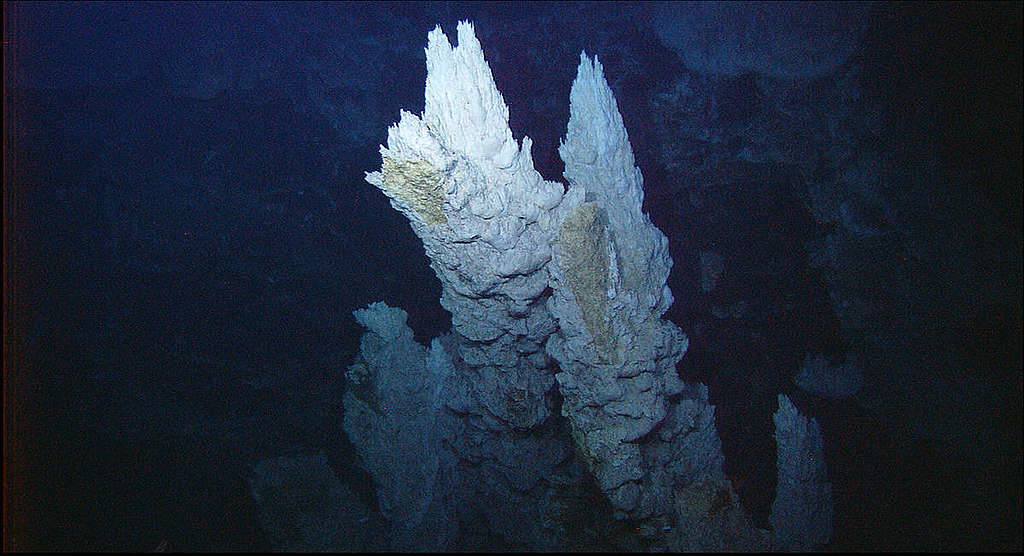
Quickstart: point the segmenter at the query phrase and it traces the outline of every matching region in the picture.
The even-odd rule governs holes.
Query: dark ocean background
[[[821,424],[835,505],[835,532],[827,550],[1021,550],[1022,503],[1022,161],[1021,3],[608,3],[4,2],[4,549],[38,551],[260,551],[274,548],[250,482],[259,462],[281,456],[320,454],[359,504],[361,549],[380,549],[375,491],[342,430],[344,378],[363,333],[351,312],[379,299],[407,311],[418,341],[426,343],[452,325],[420,240],[363,173],[381,168],[379,147],[400,111],[423,112],[426,34],[438,24],[452,38],[458,20],[471,20],[509,111],[514,137],[532,137],[534,166],[548,180],[564,181],[557,149],[569,116],[569,91],[582,50],[601,59],[645,181],[645,210],[670,241],[674,304],[667,314],[691,339],[678,370],[686,380],[708,384],[729,476],[754,523],[766,529],[776,478],[772,415],[780,392]],[[793,380],[810,353],[855,368],[864,385],[855,395],[837,399],[801,390]],[[516,549],[497,538],[482,548]]]

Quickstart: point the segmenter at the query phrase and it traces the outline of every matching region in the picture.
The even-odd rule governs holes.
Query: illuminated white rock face
[[[559,549],[558,536],[536,524],[550,523],[553,484],[565,484],[585,463],[621,518],[644,519],[644,533],[662,548],[673,548],[670,531],[678,522],[678,489],[694,483],[718,484],[723,478],[721,450],[706,386],[683,384],[674,369],[689,343],[677,326],[661,318],[674,299],[666,284],[671,265],[666,238],[642,211],[643,185],[616,102],[598,61],[583,54],[571,92],[568,134],[560,149],[569,187],[543,179],[533,167],[528,136],[518,146],[508,126],[508,111],[469,23],[461,21],[454,49],[438,27],[428,34],[426,100],[422,117],[403,111],[399,122],[390,128],[380,170],[366,177],[390,198],[392,206],[408,217],[442,283],[442,306],[452,313],[453,334],[428,349],[414,346],[398,311],[378,305],[356,315],[370,331],[364,338],[361,357],[349,373],[360,389],[395,395],[400,389],[367,386],[367,382],[383,384],[417,383],[414,394],[389,403],[409,408],[407,425],[400,414],[374,411],[356,396],[346,396],[346,427],[364,460],[376,462],[374,476],[388,495],[408,500],[397,480],[416,459],[396,455],[401,443],[372,441],[366,430],[389,431],[393,438],[408,438],[409,450],[444,451],[452,455],[430,459],[432,493],[420,493],[408,502],[422,510],[392,513],[421,523],[428,512],[452,524],[458,520],[432,504],[438,496],[479,509],[499,535],[535,549]],[[427,375],[421,382],[408,379],[408,369],[389,370],[380,342],[417,355],[392,360]],[[559,393],[570,432],[548,420]],[[416,438],[401,431],[428,423],[433,430]],[[400,319],[403,330],[391,334],[380,327]],[[705,548],[744,548],[715,540]],[[431,531],[432,539],[455,538],[444,531]],[[723,525],[705,525],[721,539]],[[703,517],[688,515],[688,527]],[[706,546],[689,539],[687,548]]]
[[[528,136],[519,148],[508,125],[508,109],[496,87],[470,23],[458,24],[458,46],[453,48],[438,26],[428,36],[425,110],[421,117],[402,111],[401,120],[389,129],[387,148],[382,146],[383,168],[366,176],[390,198],[393,206],[408,217],[416,234],[420,237],[443,288],[441,303],[452,315],[458,355],[469,371],[476,375],[474,394],[496,429],[533,427],[551,414],[546,394],[554,385],[551,366],[542,346],[556,325],[541,301],[548,284],[547,265],[551,257],[551,245],[562,210],[563,185],[543,180],[533,166]]]
[[[570,116],[567,137],[559,149],[569,186],[566,198],[585,200],[561,223],[550,268],[552,296],[547,305],[560,324],[548,343],[548,351],[559,363],[560,371],[556,376],[564,399],[562,413],[569,419],[578,450],[622,517],[647,518],[671,514],[673,486],[722,477],[720,447],[705,389],[686,389],[674,368],[689,346],[686,336],[672,323],[661,318],[674,299],[666,284],[671,265],[667,240],[642,210],[642,175],[635,163],[624,124],[599,62],[583,55],[570,94]],[[669,403],[669,397],[685,392],[684,403]],[[669,450],[674,443],[689,447],[685,450]],[[660,434],[647,436],[658,426]]]

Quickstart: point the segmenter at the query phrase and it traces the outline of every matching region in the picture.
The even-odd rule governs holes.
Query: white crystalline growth
[[[548,306],[560,325],[546,349],[558,362],[561,370],[556,376],[563,398],[562,413],[569,419],[577,449],[621,517],[670,519],[673,485],[718,478],[721,473],[719,441],[711,419],[701,430],[688,426],[673,428],[666,416],[685,418],[714,415],[707,398],[697,395],[700,389],[686,389],[674,367],[688,348],[687,337],[672,323],[661,318],[674,299],[666,284],[672,262],[665,237],[642,210],[643,180],[634,160],[624,123],[599,61],[583,54],[570,94],[570,119],[566,138],[559,149],[569,186],[566,197],[575,209],[562,220],[549,271],[553,290]],[[670,397],[686,392],[672,404]],[[659,435],[648,435],[660,425]],[[693,405],[681,413],[681,404]]]
[[[408,217],[442,285],[442,306],[452,314],[458,356],[478,378],[473,383],[485,417],[497,429],[532,427],[544,421],[550,413],[546,395],[555,385],[542,345],[556,325],[541,301],[549,282],[546,267],[551,258],[550,246],[561,209],[563,186],[543,180],[533,166],[530,139],[525,136],[521,150],[508,127],[508,109],[496,87],[471,23],[458,23],[458,46],[453,48],[439,26],[429,33],[426,51],[427,71],[423,117],[402,111],[400,122],[389,129],[387,147],[381,146],[382,170],[367,174],[367,180],[381,189],[391,200],[393,206]],[[515,399],[510,403],[507,394],[515,389]]]
[[[808,551],[818,549],[830,541],[832,533],[833,503],[831,485],[828,481],[821,432],[816,420],[804,418],[785,395],[779,394],[779,408],[773,417],[776,429],[778,482],[776,498],[772,505],[770,514],[772,549],[786,551]]]
[[[509,115],[508,108],[496,87],[489,67],[484,60],[482,49],[470,22],[460,22],[457,27],[458,47],[452,48],[446,36],[438,26],[428,34],[428,45],[426,49],[426,61],[427,73],[423,119],[447,150],[464,154],[468,158],[476,160],[490,159],[495,167],[507,169],[519,150],[508,125]]]
[[[667,238],[651,222],[647,214],[642,211],[644,194],[642,172],[634,164],[634,158],[625,127],[615,99],[603,73],[603,68],[596,56],[591,60],[582,52],[577,75],[570,92],[570,117],[566,137],[558,150],[565,164],[564,176],[569,181],[570,189],[579,188],[585,192],[583,200],[595,202],[605,217],[619,268],[613,268],[623,282],[619,292],[609,291],[609,295],[622,294],[632,298],[625,303],[637,304],[656,316],[663,314],[673,302],[672,295],[666,284],[672,262],[668,252]]]
[[[438,27],[428,35],[426,102],[422,117],[403,111],[399,123],[390,128],[380,170],[366,177],[389,197],[394,208],[407,216],[442,284],[441,305],[452,314],[453,334],[441,351],[415,347],[415,371],[445,377],[441,392],[454,428],[444,444],[458,462],[475,462],[447,475],[457,495],[466,497],[505,538],[534,539],[523,546],[548,547],[544,508],[551,495],[540,479],[552,477],[571,450],[571,441],[620,516],[644,520],[649,536],[661,536],[674,522],[674,492],[679,486],[722,479],[722,456],[706,388],[684,386],[674,367],[689,346],[680,328],[661,318],[673,300],[666,281],[672,264],[666,238],[642,211],[643,185],[616,102],[598,61],[583,54],[572,89],[568,134],[560,148],[570,188],[543,180],[533,167],[528,137],[519,148],[508,127],[508,110],[496,87],[470,23],[458,24],[458,46],[453,48]],[[353,443],[371,446],[374,454],[423,449],[418,439],[404,438],[405,446],[372,439],[357,423],[378,423],[377,414],[346,397],[363,412],[352,423]],[[556,370],[563,412],[571,424],[571,440],[558,428],[544,426],[553,405]],[[354,368],[349,375],[362,384],[389,383],[383,363],[379,369]],[[408,460],[387,455],[379,467],[403,468]],[[417,390],[418,407],[439,408],[436,395],[430,402]],[[362,350],[376,347],[372,331]],[[409,430],[395,427],[396,438]]]

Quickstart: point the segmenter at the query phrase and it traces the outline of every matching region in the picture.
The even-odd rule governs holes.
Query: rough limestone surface
[[[452,314],[452,334],[435,340],[429,350],[414,343],[402,312],[376,303],[355,316],[368,330],[361,343],[362,355],[349,371],[351,395],[346,393],[346,429],[379,484],[382,510],[389,519],[409,519],[409,525],[392,525],[393,547],[402,548],[421,530],[430,532],[431,547],[455,549],[442,530],[484,522],[488,531],[529,550],[552,550],[571,545],[557,535],[558,488],[578,479],[582,464],[592,473],[620,518],[642,519],[642,533],[656,549],[676,549],[669,531],[677,528],[677,490],[691,484],[722,480],[722,454],[706,386],[683,384],[674,368],[687,349],[687,338],[675,325],[661,318],[674,299],[666,284],[672,263],[665,237],[642,211],[643,185],[618,108],[599,62],[583,55],[572,90],[568,134],[560,149],[569,186],[543,180],[533,167],[528,136],[519,147],[508,128],[508,109],[497,89],[470,23],[459,22],[456,48],[437,27],[428,35],[426,101],[422,117],[404,111],[381,148],[382,168],[366,175],[409,220],[442,284],[442,306]],[[550,414],[560,394],[567,425]],[[454,514],[436,505],[445,496]],[[685,546],[704,546],[690,535]]]
[[[429,348],[415,342],[404,311],[379,302],[354,312],[357,321],[367,329],[361,340],[359,356],[349,369],[344,404],[344,428],[362,463],[376,483],[380,510],[390,525],[391,549],[406,551],[447,551],[480,548],[467,539],[478,523],[487,523],[487,531],[517,546],[532,550],[558,550],[566,541],[555,533],[558,524],[551,520],[559,502],[551,485],[580,475],[577,466],[565,465],[573,450],[562,432],[555,426],[538,427],[527,435],[495,432],[479,425],[481,407],[473,403],[467,370],[458,368],[449,351],[454,347],[452,335],[434,339]]]
[[[424,113],[419,117],[403,110],[400,121],[389,129],[387,146],[381,146],[382,168],[366,177],[390,198],[392,206],[407,216],[442,284],[441,305],[452,314],[453,332],[446,347],[454,374],[446,383],[446,406],[459,417],[458,431],[446,445],[453,456],[468,464],[450,482],[466,500],[465,513],[484,516],[491,528],[509,540],[536,549],[552,549],[542,518],[548,493],[540,479],[549,479],[572,452],[571,442],[545,423],[551,415],[555,388],[554,367],[543,346],[557,325],[543,302],[549,279],[546,268],[551,258],[550,246],[565,207],[562,184],[543,180],[532,164],[530,139],[525,136],[520,149],[508,125],[508,109],[496,86],[470,22],[457,24],[458,45],[453,48],[439,26],[429,33],[426,51],[427,76]]]
[[[562,412],[569,420],[577,449],[621,516],[673,523],[673,486],[722,477],[720,445],[706,388],[686,388],[674,369],[689,345],[686,337],[675,325],[661,317],[674,300],[666,283],[672,263],[665,238],[642,210],[643,194],[641,172],[636,166],[623,122],[599,61],[583,54],[570,94],[570,118],[567,135],[559,150],[570,187],[565,197],[584,199],[563,221],[554,248],[554,264],[549,266],[553,293],[547,304],[560,328],[548,341],[547,350],[559,362],[560,372],[556,375],[563,398]],[[681,401],[670,403],[669,398],[678,394]]]
[[[357,321],[368,330],[361,339],[361,353],[348,371],[349,383],[344,396],[344,429],[356,450],[363,467],[369,472],[377,486],[379,509],[391,525],[391,548],[402,550],[445,550],[456,530],[454,512],[445,499],[450,493],[451,484],[443,479],[452,472],[455,462],[450,452],[441,449],[444,440],[453,434],[452,418],[443,411],[442,389],[449,367],[438,363],[440,346],[433,346],[430,350],[414,341],[412,330],[406,324],[407,312],[379,302],[354,312]]]
[[[778,481],[777,495],[771,507],[770,520],[772,527],[771,539],[773,549],[787,551],[808,551],[818,549],[830,540],[832,533],[833,504],[831,486],[828,482],[822,435],[816,420],[804,418],[785,395],[779,394],[779,408],[773,417],[776,429]]]
[[[550,366],[542,345],[556,325],[541,300],[548,283],[547,267],[557,220],[565,209],[555,210],[562,203],[563,185],[543,180],[532,164],[530,138],[524,137],[521,149],[508,126],[508,109],[497,89],[471,24],[463,21],[457,26],[458,46],[453,48],[439,26],[429,33],[426,54],[427,71],[425,108],[421,118],[402,110],[400,121],[389,129],[387,146],[380,149],[383,160],[381,171],[368,173],[366,179],[388,195],[393,206],[408,217],[442,284],[442,306],[452,314],[457,351],[467,370],[475,375],[473,395],[487,412],[485,418],[493,430],[524,429],[540,424],[550,415],[549,391],[555,386]]]

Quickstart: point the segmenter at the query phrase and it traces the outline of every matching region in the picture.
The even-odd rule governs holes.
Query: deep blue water
[[[438,23],[451,37],[457,20],[471,19],[509,110],[513,135],[532,137],[535,166],[546,179],[562,181],[557,149],[568,119],[568,94],[581,49],[601,57],[645,181],[645,210],[669,239],[675,303],[666,315],[690,336],[690,349],[678,367],[682,377],[709,385],[729,476],[754,522],[765,529],[776,484],[772,415],[779,392],[822,423],[836,510],[833,550],[1021,550],[1021,4],[882,4],[864,7],[862,35],[847,58],[819,76],[793,83],[756,64],[734,76],[693,64],[656,31],[663,14],[646,3],[5,3],[4,7],[4,549],[29,551],[270,550],[247,481],[252,463],[284,454],[321,452],[363,503],[375,509],[374,489],[341,429],[345,369],[353,361],[362,331],[350,313],[378,299],[406,310],[419,342],[448,331],[452,318],[439,306],[440,286],[407,222],[363,176],[380,167],[379,146],[401,109],[422,112],[425,34]],[[799,391],[791,379],[808,352],[837,357],[860,352],[881,401],[829,400]],[[910,430],[919,410],[946,412],[977,407],[959,420],[987,442],[981,453],[935,430]],[[729,261],[713,291],[699,290],[699,254],[711,250]],[[845,242],[832,266],[814,264],[811,245],[839,232]],[[951,385],[937,405],[914,388],[923,383]],[[742,301],[739,316],[715,316]],[[871,310],[847,312],[865,298]],[[752,34],[769,45],[773,30]]]

